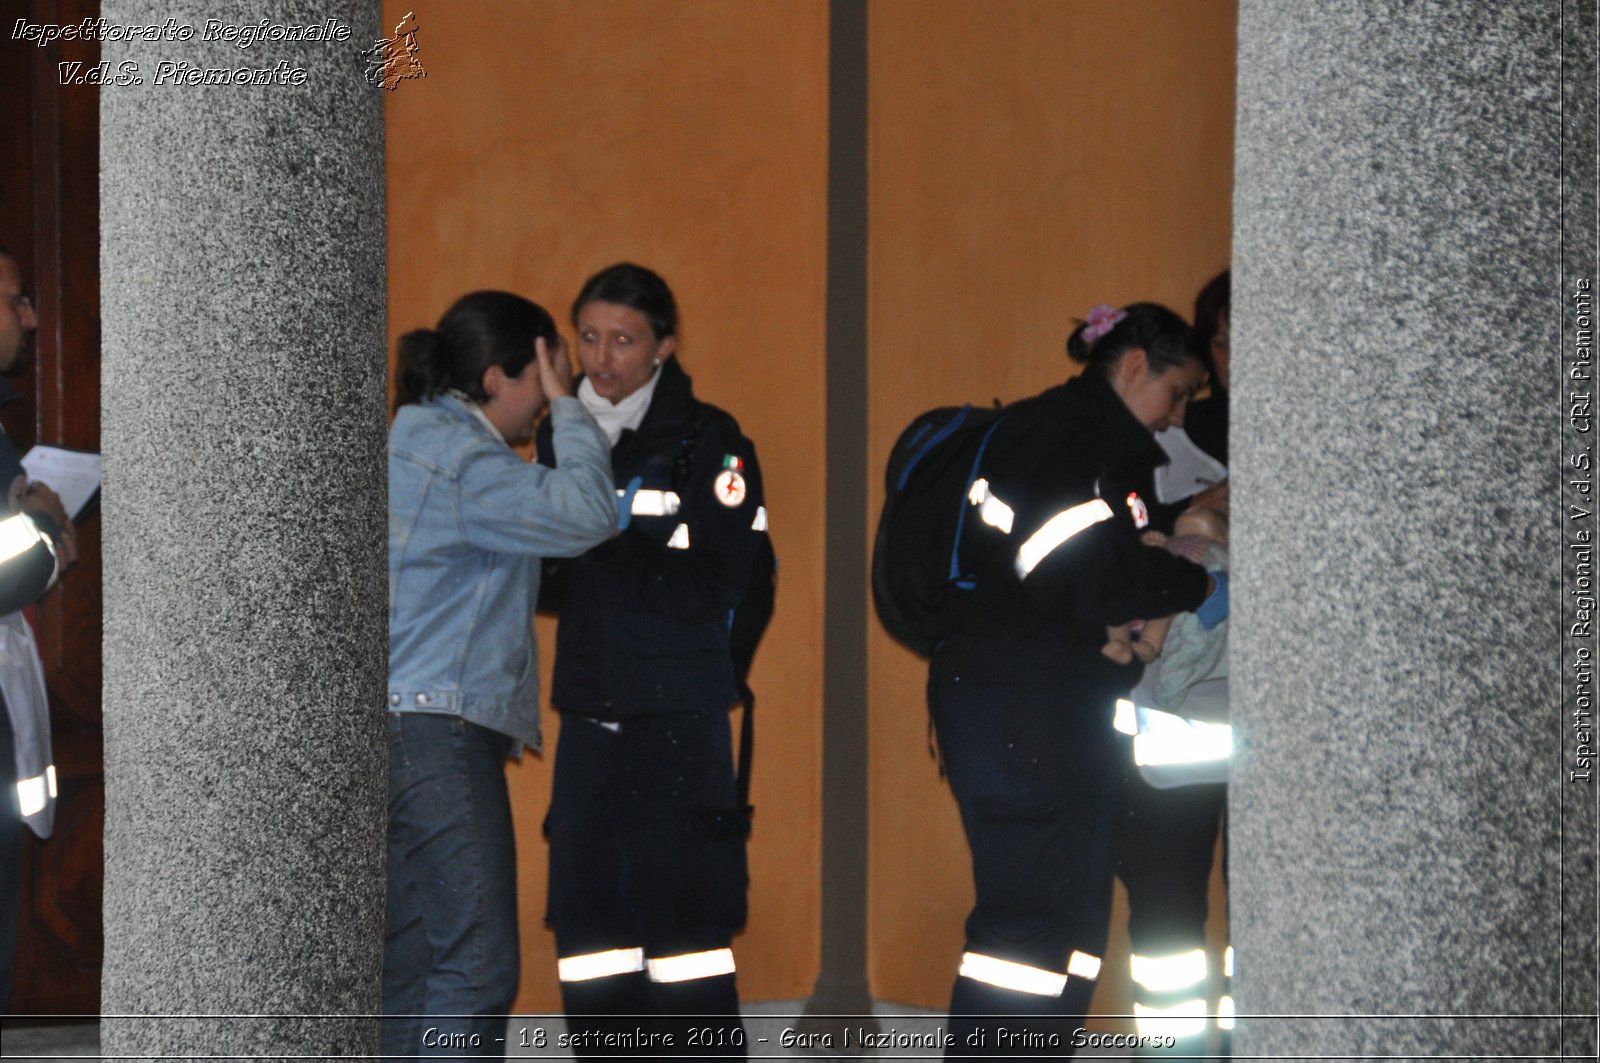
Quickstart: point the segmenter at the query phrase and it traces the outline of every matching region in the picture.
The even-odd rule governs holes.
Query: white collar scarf
[[[661,374],[658,366],[648,382],[633,393],[615,404],[597,393],[587,376],[582,380],[577,391],[577,398],[594,418],[606,435],[613,449],[624,431],[638,428],[648,409]]]

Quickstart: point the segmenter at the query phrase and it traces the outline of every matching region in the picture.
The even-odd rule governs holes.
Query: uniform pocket
[[[748,820],[741,810],[730,808],[694,808],[689,810],[687,840],[679,883],[680,918],[684,924],[715,928],[731,933],[743,927],[747,916],[747,894],[748,880],[745,838],[748,832]]]

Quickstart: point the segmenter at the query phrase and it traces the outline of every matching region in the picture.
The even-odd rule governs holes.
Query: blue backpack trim
[[[948,578],[955,585],[965,590],[975,589],[976,581],[969,579],[962,579],[959,564],[959,551],[964,531],[966,518],[971,508],[967,503],[967,497],[978,476],[978,472],[987,447],[995,432],[1004,418],[1003,414],[996,417],[986,432],[980,444],[967,477],[950,557]],[[963,415],[970,406],[963,409]]]
[[[918,448],[903,468],[895,488],[896,492],[902,491],[915,468],[926,455],[937,448],[943,441],[960,428],[965,421],[972,408],[969,403],[960,408],[959,412],[937,431],[934,435],[918,445],[920,437],[909,442]],[[923,432],[930,426],[924,425]]]

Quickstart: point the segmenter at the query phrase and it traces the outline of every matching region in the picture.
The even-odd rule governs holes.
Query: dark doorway
[[[99,96],[93,85],[62,85],[64,63],[82,63],[85,71],[99,61],[98,43],[73,40],[42,47],[11,32],[19,19],[42,25],[77,25],[100,16],[98,0],[0,0],[0,101],[0,240],[16,259],[40,323],[26,371],[10,379],[17,397],[0,405],[0,421],[21,453],[38,442],[98,451],[100,353],[98,188]],[[50,699],[54,758],[60,784],[53,837],[43,843],[25,830],[19,952],[11,1012],[16,1015],[98,1014],[103,938],[101,917],[104,807],[101,686],[101,532],[97,510],[78,525],[79,562],[37,606],[37,633]]]

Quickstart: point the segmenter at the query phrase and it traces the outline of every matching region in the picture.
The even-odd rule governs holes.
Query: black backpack
[[[914,419],[898,438],[888,460],[884,506],[877,526],[872,561],[872,592],[879,619],[893,637],[925,657],[954,630],[967,592],[975,585],[970,573],[963,571],[959,561],[960,542],[972,508],[967,497],[978,474],[984,450],[1003,417],[1004,409],[967,406],[931,409]]]

